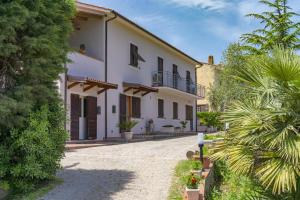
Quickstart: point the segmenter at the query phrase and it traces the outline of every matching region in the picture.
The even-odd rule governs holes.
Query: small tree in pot
[[[133,137],[133,132],[131,132],[131,129],[139,123],[137,121],[133,121],[129,120],[127,121],[122,122],[117,126],[122,130],[121,135],[121,137],[127,140],[131,140]]]

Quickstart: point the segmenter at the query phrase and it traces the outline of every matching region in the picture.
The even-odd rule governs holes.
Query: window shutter
[[[163,72],[163,59],[160,57],[158,57],[158,70],[159,72]]]
[[[138,64],[138,56],[139,58],[138,53],[138,47],[133,44],[130,44],[130,65],[136,66],[137,68]]]
[[[132,117],[135,118],[141,118],[141,99],[137,97],[132,97]]]

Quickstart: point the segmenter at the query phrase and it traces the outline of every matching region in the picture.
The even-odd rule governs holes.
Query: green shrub
[[[220,120],[220,115],[222,115],[218,112],[199,112],[198,111],[197,116],[200,121],[200,122],[201,125],[205,125],[209,127],[217,127],[215,128],[221,129],[223,125],[221,121]]]
[[[60,168],[60,159],[63,157],[64,145],[67,135],[63,128],[63,123],[62,116],[60,112],[55,113],[50,111],[45,105],[41,110],[31,114],[30,117],[28,127],[24,130],[12,129],[10,139],[5,142],[0,144],[0,176],[3,181],[7,181],[11,189],[17,192],[22,192],[32,190],[35,186],[43,181],[51,179],[55,174],[56,170]],[[53,120],[57,121],[55,124]],[[55,127],[52,125],[58,125]]]

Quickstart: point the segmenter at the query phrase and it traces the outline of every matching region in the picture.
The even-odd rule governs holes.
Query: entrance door
[[[193,128],[193,106],[186,105],[186,121],[187,119],[190,123],[190,129],[192,132]]]
[[[98,98],[89,96],[85,98],[87,99],[86,100],[87,104],[86,103],[87,111],[86,109],[87,127],[88,139],[97,139],[97,99]]]
[[[127,118],[126,112],[127,114],[127,110],[126,107],[127,109],[126,97],[127,99],[126,95],[120,94],[120,98],[119,107],[120,111],[119,109],[119,123],[125,122]],[[122,132],[125,130],[121,130],[120,128],[120,132]]]
[[[79,95],[75,94],[71,94],[71,140],[79,140],[79,118],[81,114],[81,101]]]

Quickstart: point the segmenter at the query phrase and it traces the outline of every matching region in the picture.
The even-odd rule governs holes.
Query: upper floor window
[[[138,52],[138,47],[136,45],[132,44],[130,44],[130,65],[135,66],[133,67],[138,67],[138,57],[139,59]]]

